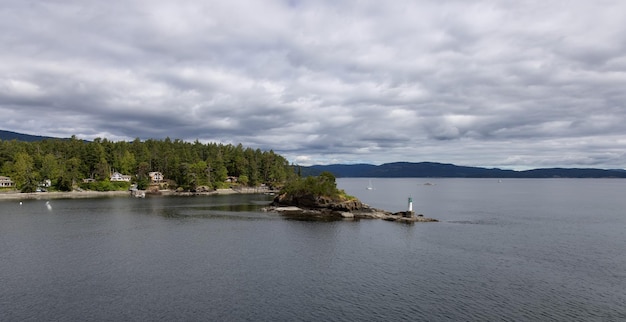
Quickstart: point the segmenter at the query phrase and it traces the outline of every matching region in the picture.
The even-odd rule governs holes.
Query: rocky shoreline
[[[388,221],[407,222],[438,222],[437,219],[425,217],[421,214],[416,214],[412,212],[399,212],[393,213],[375,208],[371,208],[354,211],[336,211],[328,209],[306,209],[293,206],[272,206],[263,208],[262,211],[271,212],[276,212],[283,216],[292,219],[302,220],[321,221],[348,220],[371,219],[380,219]]]
[[[335,201],[329,198],[310,195],[296,197],[284,195],[278,195],[274,200],[272,204],[268,207],[263,208],[262,211],[275,212],[290,219],[318,221],[348,220],[371,219],[380,219],[388,221],[404,222],[408,223],[417,222],[438,222],[438,220],[408,211],[398,212],[394,213],[379,209],[373,208],[357,199],[342,201]]]
[[[0,200],[26,200],[71,199],[94,198],[121,197],[126,197],[131,196],[131,191],[107,191],[103,192],[99,191],[84,191],[60,192],[43,192],[23,193],[15,191],[0,193]],[[218,189],[214,191],[206,192],[178,192],[170,190],[160,190],[156,192],[145,191],[145,196],[201,196],[216,195],[239,194],[245,194],[266,193],[255,188],[244,188],[242,189]]]

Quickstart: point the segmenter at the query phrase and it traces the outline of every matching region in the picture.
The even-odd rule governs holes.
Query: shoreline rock
[[[405,212],[398,212],[394,213],[374,208],[364,208],[358,211],[338,211],[330,209],[307,209],[294,206],[269,206],[261,209],[262,211],[269,212],[275,212],[290,219],[310,221],[324,221],[347,220],[374,219],[381,219],[386,221],[407,222],[405,223],[420,222],[438,222],[438,220],[433,218],[425,217],[421,214]]]
[[[344,201],[336,201],[329,198],[310,195],[296,197],[283,195],[278,195],[274,200],[271,205],[262,209],[262,211],[275,212],[290,219],[320,221],[349,220],[372,219],[380,219],[388,221],[393,221],[410,223],[415,222],[438,222],[437,219],[429,218],[422,215],[407,211],[394,213],[379,209],[373,208],[357,199],[353,199]]]

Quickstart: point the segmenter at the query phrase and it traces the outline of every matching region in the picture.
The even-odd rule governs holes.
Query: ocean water
[[[416,212],[439,219],[439,223],[404,224],[374,220],[323,222],[292,221],[259,209],[271,200],[271,195],[241,195],[198,197],[113,198],[64,200],[50,200],[50,209],[44,200],[0,201],[0,321],[118,321],[123,320],[298,321],[414,321],[418,320],[483,321],[626,321],[626,184],[626,180],[594,179],[423,179],[372,179],[373,190],[366,189],[370,179],[338,179],[338,186],[372,206],[392,211],[406,210],[409,196]]]

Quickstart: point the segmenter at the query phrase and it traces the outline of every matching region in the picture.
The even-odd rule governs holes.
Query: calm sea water
[[[338,179],[339,186],[374,207],[395,211],[406,210],[408,197],[413,199],[415,211],[442,221],[410,225],[374,220],[323,222],[288,221],[274,214],[258,211],[272,197],[261,195],[131,199],[50,200],[50,210],[42,200],[0,202],[0,321],[141,320],[300,321],[397,321],[406,320],[521,321],[626,321],[626,180],[564,179],[545,180],[441,179],[372,179],[374,190],[366,190],[369,179]]]

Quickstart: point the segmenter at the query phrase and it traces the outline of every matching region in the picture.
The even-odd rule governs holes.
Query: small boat
[[[146,195],[145,191],[139,190],[135,188],[130,190],[130,195],[131,197],[140,198],[145,198],[146,196]]]
[[[369,183],[367,187],[365,188],[368,190],[373,190],[373,186],[371,180],[369,180]]]

